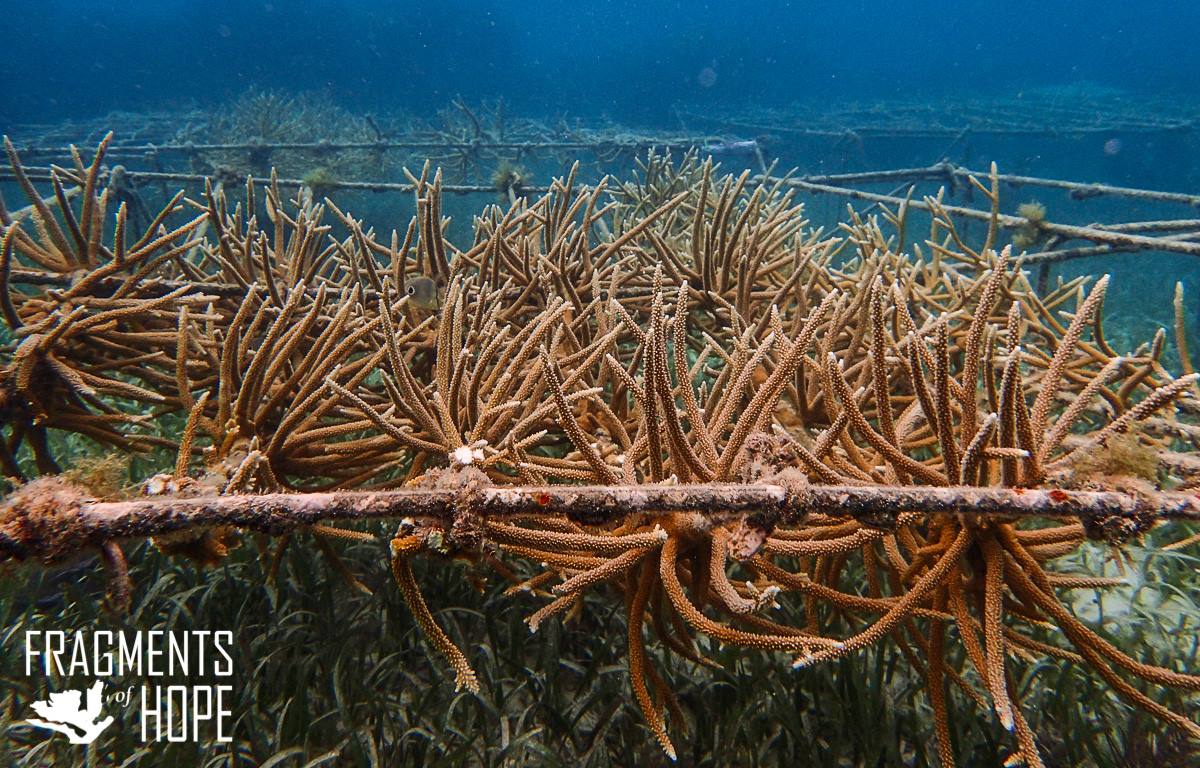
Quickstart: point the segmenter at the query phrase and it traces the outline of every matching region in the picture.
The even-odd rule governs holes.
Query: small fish
[[[728,141],[723,141],[707,145],[702,148],[703,152],[713,155],[753,155],[759,152],[759,144],[757,140],[751,139],[752,140]]]
[[[419,276],[406,281],[406,294],[411,305],[421,309],[430,310],[438,310],[441,306],[441,290],[434,279],[424,276]]]

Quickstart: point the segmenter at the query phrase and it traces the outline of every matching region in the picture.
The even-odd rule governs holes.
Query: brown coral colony
[[[453,500],[453,514],[414,514],[402,522],[389,550],[394,577],[423,632],[453,666],[459,687],[478,689],[469,658],[438,626],[409,564],[415,557],[464,558],[486,565],[545,603],[527,619],[531,629],[580,609],[588,591],[612,594],[627,611],[629,673],[634,697],[663,751],[672,756],[681,707],[645,652],[648,639],[697,664],[713,666],[693,638],[784,654],[802,669],[881,643],[896,643],[926,685],[943,765],[955,763],[948,722],[953,691],[999,719],[1026,765],[1042,764],[1014,682],[1014,665],[1046,655],[1087,666],[1129,703],[1198,738],[1200,724],[1157,702],[1155,688],[1200,689],[1200,676],[1132,659],[1072,614],[1062,593],[1106,580],[1054,567],[1091,536],[1118,546],[1156,522],[1150,515],[1081,515],[1065,520],[904,506],[904,491],[1048,490],[1047,503],[1068,504],[1082,491],[1118,491],[1153,506],[1162,491],[1193,488],[1199,468],[1176,436],[1196,415],[1195,374],[1174,377],[1162,364],[1163,334],[1128,355],[1118,355],[1103,335],[1103,301],[1110,280],[1073,279],[1039,292],[993,224],[977,248],[930,197],[931,231],[922,245],[905,244],[905,212],[889,213],[895,235],[876,219],[853,215],[835,237],[809,227],[792,187],[768,178],[722,175],[710,160],[648,158],[654,182],[580,186],[573,172],[536,200],[516,195],[481,211],[470,243],[458,248],[446,237],[441,175],[427,167],[414,178],[417,214],[404,229],[382,236],[333,204],[250,180],[242,190],[210,185],[199,201],[177,195],[138,233],[101,172],[107,138],[93,158],[50,170],[54,194],[43,199],[7,140],[9,162],[32,207],[19,219],[3,210],[0,309],[16,340],[0,371],[0,470],[20,478],[19,451],[29,450],[40,473],[58,472],[47,431],[73,432],[129,452],[170,447],[178,461],[148,487],[169,500],[411,488]],[[639,487],[779,487],[790,501],[734,513],[670,508],[619,504]],[[0,514],[7,558],[41,535],[80,535],[45,506],[70,490],[29,485]],[[213,562],[234,542],[234,526],[161,530],[162,549]],[[555,486],[613,486],[617,512],[555,513]],[[336,571],[365,590],[337,557],[337,539],[366,535],[318,522],[284,525],[282,538],[310,533]],[[805,494],[829,486],[862,491],[866,510],[848,514],[828,500],[804,505]],[[500,515],[497,489],[547,486],[526,507]],[[431,279],[443,293],[436,311],[412,304],[406,284]],[[772,607],[784,601],[803,607],[803,625],[776,622]],[[178,414],[182,434],[157,431],[166,414]],[[120,550],[105,540],[106,562],[120,572]],[[1048,624],[1061,630],[1053,645],[1033,631]],[[998,185],[971,181],[994,202]]]

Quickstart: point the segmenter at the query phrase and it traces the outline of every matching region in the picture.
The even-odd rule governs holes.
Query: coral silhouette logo
[[[72,744],[91,744],[115,719],[110,715],[100,720],[103,688],[103,681],[97,680],[86,692],[86,706],[80,707],[84,691],[70,690],[49,694],[49,700],[33,702],[32,708],[41,718],[29,718],[27,722],[31,725],[65,734]]]
[[[201,630],[98,631],[30,631],[25,636],[26,675],[43,674],[50,680],[73,680],[77,686],[80,678],[93,678],[89,688],[48,693],[47,699],[30,705],[36,717],[28,717],[25,724],[65,734],[72,744],[90,745],[115,721],[114,715],[104,716],[104,705],[130,711],[120,727],[137,727],[143,743],[166,741],[170,742],[231,741],[233,686],[225,684],[233,674],[233,632]],[[105,696],[105,678],[136,682]]]

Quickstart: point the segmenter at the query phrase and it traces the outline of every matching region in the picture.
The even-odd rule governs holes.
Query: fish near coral
[[[436,281],[426,276],[420,276],[407,281],[405,291],[411,305],[424,310],[439,310],[442,302],[442,290]]]

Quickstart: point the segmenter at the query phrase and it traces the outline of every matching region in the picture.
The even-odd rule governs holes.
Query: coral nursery
[[[574,169],[535,195],[515,162],[495,171],[502,201],[477,210],[470,237],[456,243],[443,212],[443,174],[429,164],[410,176],[417,215],[381,232],[338,205],[333,171],[313,171],[297,189],[270,177],[211,180],[201,195],[175,194],[159,211],[138,212],[104,159],[110,137],[64,166],[35,171],[5,142],[12,173],[28,199],[1,210],[0,308],[11,339],[0,357],[0,468],[15,482],[0,512],[0,555],[12,580],[94,554],[112,620],[151,604],[153,568],[201,591],[235,576],[278,609],[289,583],[357,606],[368,624],[375,607],[402,598],[429,656],[380,653],[373,668],[338,673],[384,680],[398,667],[438,696],[435,722],[476,701],[493,708],[495,658],[547,643],[528,695],[549,701],[558,667],[582,664],[579,647],[594,640],[621,677],[609,711],[573,714],[569,700],[546,704],[561,720],[550,725],[581,763],[606,753],[605,728],[639,729],[646,759],[702,763],[688,745],[722,737],[704,726],[723,702],[705,684],[771,688],[810,732],[825,713],[860,707],[848,730],[872,730],[871,705],[902,696],[922,727],[874,759],[950,766],[989,759],[1033,766],[1067,762],[1070,722],[1043,716],[1050,676],[1131,725],[1163,759],[1187,759],[1199,737],[1194,617],[1181,619],[1179,645],[1123,644],[1077,609],[1076,594],[1126,586],[1112,568],[1145,569],[1146,553],[1194,555],[1200,402],[1187,354],[1181,295],[1176,329],[1131,341],[1105,335],[1106,277],[1039,281],[1020,253],[1049,239],[1044,206],[1002,217],[996,176],[964,180],[992,212],[967,230],[938,195],[849,213],[835,231],[811,226],[787,176],[730,174],[697,154],[646,154],[630,177],[579,184]],[[363,714],[363,764],[455,758],[443,735],[424,733],[420,748]],[[146,479],[134,494],[98,481],[104,464],[66,462],[67,447],[86,443],[130,459]],[[799,746],[782,719],[761,736],[730,736],[733,762],[765,762],[753,743]],[[521,609],[531,638],[495,631],[499,615]],[[490,762],[518,761],[525,744],[505,737]],[[469,600],[486,619],[464,621],[449,609]],[[9,611],[37,609],[32,595]]]

